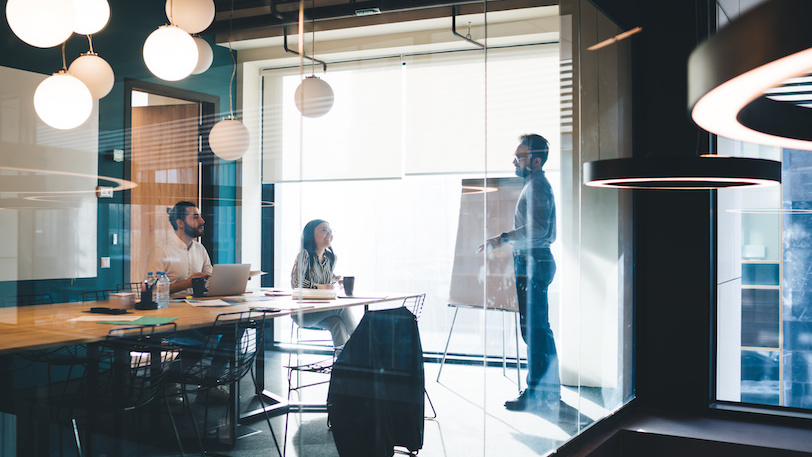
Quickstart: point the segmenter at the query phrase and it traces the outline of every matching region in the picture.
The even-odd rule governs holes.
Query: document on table
[[[203,300],[199,300],[187,299],[185,302],[193,306],[200,307],[220,307],[233,306],[235,303],[229,303],[223,300],[219,299]]]
[[[75,322],[96,322],[109,321],[114,318],[117,321],[126,321],[130,322],[134,321],[138,319],[143,316],[135,315],[118,315],[114,316],[102,314],[91,314],[93,315],[82,316],[73,318],[68,321]]]

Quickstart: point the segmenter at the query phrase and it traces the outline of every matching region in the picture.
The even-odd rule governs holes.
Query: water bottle
[[[160,271],[157,273],[158,277],[155,288],[156,292],[155,300],[157,304],[158,308],[164,308],[168,307],[169,303],[170,295],[170,281],[164,272]]]

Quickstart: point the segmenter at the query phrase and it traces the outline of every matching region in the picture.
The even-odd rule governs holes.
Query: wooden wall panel
[[[131,282],[140,281],[144,278],[147,259],[151,246],[174,234],[167,217],[167,209],[183,199],[199,204],[198,139],[199,104],[181,104],[177,105],[139,107],[132,108],[131,163],[131,179],[139,185],[131,191],[131,243],[130,247],[131,271]]]

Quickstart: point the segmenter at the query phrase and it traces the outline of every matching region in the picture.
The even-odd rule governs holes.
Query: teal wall
[[[113,162],[110,154],[113,149],[124,149],[125,79],[133,79],[220,97],[220,110],[228,112],[228,91],[232,70],[232,62],[228,48],[213,45],[214,59],[211,69],[200,75],[193,75],[180,82],[167,82],[153,76],[145,66],[142,55],[142,46],[148,35],[167,21],[164,11],[164,0],[110,0],[111,18],[105,29],[93,36],[93,49],[112,66],[115,74],[115,85],[111,92],[99,102],[99,175],[125,177],[124,163]],[[128,210],[121,192],[117,192],[113,199],[100,200],[98,208],[97,242],[97,257],[111,256],[111,269],[98,269],[98,278],[74,279],[69,278],[41,281],[0,282],[0,297],[21,294],[51,292],[57,301],[78,300],[82,291],[114,288],[117,283],[129,281],[124,277],[127,258],[124,243],[120,241],[116,246],[111,245],[111,233],[127,236],[128,225],[127,216]],[[61,47],[46,49],[32,47],[21,41],[11,32],[5,19],[0,24],[0,65],[49,75],[62,69]],[[206,224],[214,230],[213,242],[208,246],[213,262],[227,263],[236,261],[234,246],[237,228],[235,224],[238,208],[232,200],[212,208],[213,219]],[[238,164],[221,161],[215,158],[211,172],[210,193],[223,197],[223,201],[239,197],[238,176]],[[66,65],[88,49],[87,37],[74,35],[66,43]],[[212,45],[213,36],[202,36]]]

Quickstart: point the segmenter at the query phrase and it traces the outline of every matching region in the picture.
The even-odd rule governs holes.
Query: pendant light
[[[294,93],[294,98],[296,106],[303,116],[313,118],[317,118],[323,116],[329,112],[333,105],[334,101],[334,92],[327,82],[315,76],[315,65],[312,63],[311,68],[312,72],[310,76],[304,78]],[[304,0],[300,1],[299,33],[300,37],[299,42],[300,65],[303,66],[304,52]],[[312,27],[312,47],[311,54],[315,59],[315,5],[313,1],[312,8],[313,12]]]
[[[807,75],[812,67],[812,28],[807,24],[812,14],[812,2],[805,0],[772,0],[757,6],[742,15],[695,49],[689,58],[688,73],[689,106],[693,120],[701,127],[715,134],[740,141],[795,149],[812,150],[812,112],[809,108],[790,102],[777,101],[764,93],[791,78]]]
[[[583,168],[584,183],[589,186],[628,189],[701,190],[736,187],[771,186],[781,182],[781,162],[761,159],[720,156],[712,154],[710,155],[682,157],[658,157],[626,158],[602,160],[584,163]]]
[[[73,32],[82,35],[91,35],[100,31],[107,25],[110,15],[110,7],[107,0],[72,0],[75,10],[75,16]]]
[[[171,23],[179,27],[190,34],[194,34],[199,33],[207,29],[213,21],[215,16],[215,5],[213,0],[167,0],[165,7],[167,16]]]
[[[6,6],[6,18],[10,28],[16,36],[29,45],[42,48],[48,48],[56,46],[67,40],[73,32],[75,13],[73,2],[64,0],[8,0]]]
[[[213,61],[213,51],[207,41],[198,36],[192,36],[198,49],[198,60],[196,65],[191,74],[201,74],[210,68]]]
[[[233,161],[242,157],[247,151],[250,144],[250,135],[247,129],[243,123],[236,119],[233,113],[233,100],[232,96],[233,84],[237,66],[231,45],[231,30],[232,18],[230,15],[229,20],[229,53],[232,59],[233,68],[228,90],[229,90],[229,115],[215,124],[209,134],[209,145],[213,153],[223,160]],[[231,15],[233,15],[233,4],[234,0],[231,0]]]
[[[112,89],[115,81],[114,73],[111,67],[106,61],[93,51],[92,40],[90,35],[88,35],[89,47],[89,52],[82,54],[72,62],[68,69],[69,73],[79,79],[87,86],[91,93],[93,99],[100,99],[107,95]]]
[[[36,112],[40,119],[51,127],[62,130],[72,129],[84,123],[89,117],[93,108],[93,101],[90,91],[82,81],[68,73],[65,63],[64,51],[64,42],[62,49],[63,69],[42,81],[35,90],[33,103]]]
[[[187,32],[173,23],[173,5],[175,0],[168,0],[167,5],[170,24],[163,25],[149,35],[145,41],[143,48],[143,55],[146,66],[157,77],[167,81],[178,81],[189,76],[198,65],[198,47],[191,35]]]
[[[624,158],[593,161],[584,163],[583,168],[583,181],[585,185],[593,187],[605,187],[623,189],[674,190],[706,190],[735,187],[754,187],[778,185],[781,181],[781,162],[763,159],[722,156],[714,154],[704,154],[691,156],[667,156]],[[725,54],[714,55],[716,65],[725,66],[729,63]],[[691,86],[694,82],[689,63],[689,98],[693,99]],[[703,69],[712,74],[717,70],[707,70],[712,66],[710,61],[705,61]],[[759,41],[763,38],[761,33],[751,32]],[[716,99],[715,104],[726,103]]]

